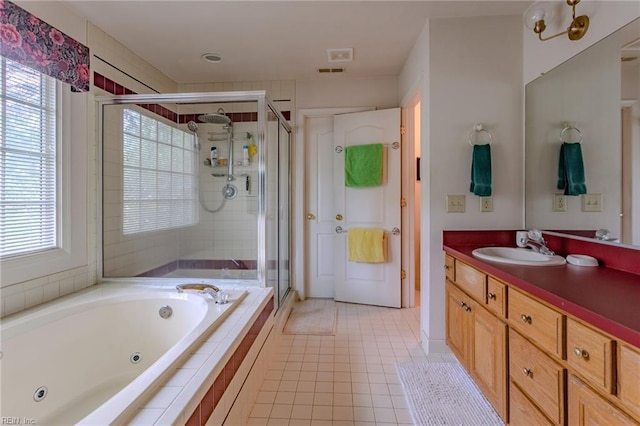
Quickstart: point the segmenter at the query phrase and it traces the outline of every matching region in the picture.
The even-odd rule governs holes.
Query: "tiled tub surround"
[[[105,283],[51,303],[10,317],[3,321],[3,416],[25,416],[47,424],[54,417],[57,421],[90,424],[106,424],[121,423],[139,415],[143,416],[145,425],[149,423],[149,416],[175,416],[183,424],[202,399],[197,393],[209,375],[223,368],[228,358],[236,362],[254,346],[249,346],[246,334],[267,333],[272,304],[272,289],[224,285],[233,302],[226,305],[216,305],[210,297],[190,292],[180,295],[174,290],[175,282],[168,286],[154,286],[135,284]],[[39,403],[34,402],[33,393],[40,386],[48,386],[48,396]],[[161,320],[158,310],[164,303],[173,307],[173,316]],[[141,352],[143,361],[133,365],[129,359],[133,352]],[[78,408],[76,400],[91,401],[95,407]],[[24,388],[25,398],[14,401],[8,397],[22,394],[14,390]],[[91,377],[91,370],[100,370],[103,377]],[[59,367],[66,363],[75,368],[70,372]],[[74,378],[84,379],[88,384],[76,383]],[[62,334],[53,330],[57,326],[63,326]],[[118,342],[109,342],[108,336],[114,336]],[[20,350],[18,346],[28,345],[28,350]],[[224,382],[224,390],[228,390],[230,383]],[[18,356],[12,358],[13,347]],[[42,372],[33,368],[42,365]],[[15,384],[11,380],[11,375],[16,376]],[[41,353],[49,354],[43,360]],[[55,362],[54,369],[48,361]],[[125,386],[119,393],[117,387]],[[112,394],[117,394],[103,404]]]
[[[611,244],[605,244],[545,234],[549,248],[560,255],[577,254],[591,255],[599,260],[601,267],[582,267],[568,264],[559,266],[540,267],[524,266],[482,261],[471,255],[475,248],[486,246],[506,246],[515,247],[515,231],[443,231],[443,247],[444,251],[459,259],[517,287],[534,296],[612,335],[637,347],[640,347],[640,318],[638,314],[640,306],[640,251]]]

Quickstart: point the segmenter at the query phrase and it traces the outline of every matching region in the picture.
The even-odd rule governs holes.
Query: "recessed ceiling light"
[[[331,48],[327,50],[328,62],[349,62],[353,60],[353,48]]]
[[[222,58],[220,54],[214,53],[206,53],[202,55],[201,54],[201,59],[207,62],[214,63],[218,63],[222,62]]]

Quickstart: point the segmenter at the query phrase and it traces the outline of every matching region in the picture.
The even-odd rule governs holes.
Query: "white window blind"
[[[56,114],[56,82],[53,78],[4,58],[0,58],[0,72],[2,76],[0,107],[0,254],[2,258],[39,252],[57,247],[57,174],[56,153],[57,149]]]
[[[195,157],[193,135],[130,109],[123,109],[123,235],[189,226],[197,223],[195,169]]]

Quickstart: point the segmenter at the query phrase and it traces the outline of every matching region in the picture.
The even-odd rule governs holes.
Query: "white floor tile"
[[[336,336],[295,335],[280,335],[276,352],[270,363],[249,420],[249,425],[328,426],[350,426],[411,424],[411,419],[403,389],[398,378],[395,366],[397,361],[428,357],[423,353],[419,340],[419,309],[394,309],[352,304],[336,303],[338,316]],[[444,362],[446,355],[430,355]]]

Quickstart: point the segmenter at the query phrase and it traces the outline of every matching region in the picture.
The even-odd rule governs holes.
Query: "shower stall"
[[[290,286],[290,175],[291,129],[286,120],[263,91],[102,96],[98,98],[102,169],[102,275],[105,279],[131,277],[202,280],[233,280],[274,287],[277,306],[286,295]]]

